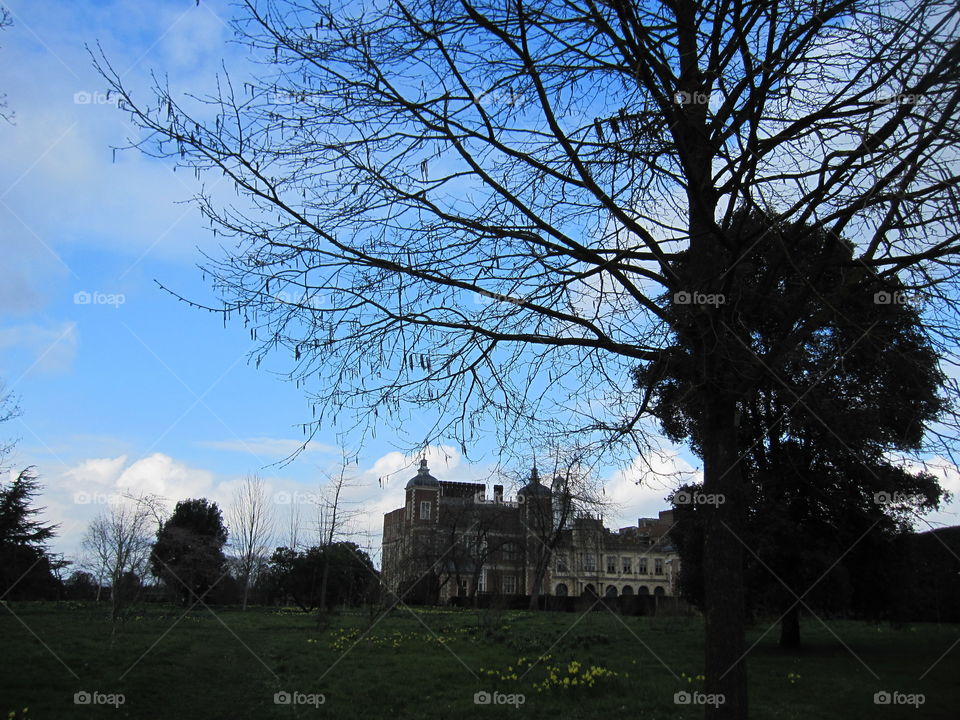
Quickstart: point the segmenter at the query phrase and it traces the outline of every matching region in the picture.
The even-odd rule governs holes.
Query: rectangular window
[[[485,569],[481,571],[478,580],[477,590],[481,593],[486,592],[487,588],[487,572]]]
[[[607,556],[606,563],[606,571],[608,574],[612,574],[616,572],[616,556]]]
[[[516,594],[516,576],[504,576],[502,580],[502,590],[504,594]]]
[[[593,572],[596,571],[596,560],[595,555],[588,553],[584,555],[584,569],[589,572]]]
[[[663,575],[663,560],[658,558],[655,561],[655,569],[654,571],[655,575]]]
[[[504,560],[508,561],[512,561],[516,559],[516,546],[512,543],[506,543],[503,547],[503,556]]]
[[[431,511],[431,501],[420,501],[420,519],[430,519]]]
[[[622,557],[622,572],[625,574],[632,574],[632,558],[628,557]]]
[[[648,574],[648,561],[646,557],[641,557],[638,562],[638,573],[642,575]]]

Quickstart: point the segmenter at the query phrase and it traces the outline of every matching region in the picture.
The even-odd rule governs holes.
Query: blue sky
[[[18,396],[24,415],[0,431],[21,439],[10,465],[35,464],[44,482],[47,517],[63,526],[53,549],[74,555],[84,528],[106,499],[127,488],[158,492],[171,500],[203,494],[225,503],[242,475],[258,470],[276,490],[314,491],[340,463],[337,434],[326,430],[311,449],[289,466],[266,468],[296,447],[301,436],[297,423],[310,417],[303,393],[277,375],[280,359],[257,369],[246,360],[252,345],[244,327],[185,306],[160,288],[157,282],[196,300],[212,297],[197,268],[201,250],[214,251],[216,239],[201,225],[199,211],[185,203],[198,188],[194,178],[135,152],[111,152],[136,133],[106,93],[84,46],[99,43],[114,66],[136,88],[148,90],[151,69],[167,76],[174,89],[196,91],[209,83],[223,58],[233,68],[245,62],[238,48],[229,44],[228,3],[187,0],[151,2],[54,2],[15,0],[8,3],[15,24],[0,35],[0,87],[16,116],[14,125],[0,124],[0,240],[4,265],[0,296],[0,380]],[[382,432],[359,447],[345,443],[349,452],[358,454],[350,500],[363,514],[356,522],[360,542],[378,543],[382,513],[402,503],[402,487],[415,460],[396,451],[417,439]],[[626,501],[611,524],[634,524],[637,516],[663,510],[667,484],[639,491],[624,470],[610,469],[606,479],[609,498]],[[470,448],[477,461],[469,463],[452,447],[430,448],[434,473],[445,479],[488,479],[493,469],[491,448]],[[382,489],[377,479],[394,473],[398,475]]]
[[[53,549],[75,556],[82,530],[110,495],[128,489],[159,493],[172,501],[201,494],[225,503],[243,474],[259,470],[275,491],[313,491],[340,462],[337,434],[327,429],[310,450],[285,468],[268,467],[296,447],[301,435],[296,423],[310,417],[303,393],[277,376],[280,358],[257,369],[246,360],[252,341],[243,326],[190,308],[162,290],[157,282],[196,300],[212,297],[197,268],[203,249],[215,253],[217,240],[201,225],[199,212],[186,202],[198,187],[193,177],[135,152],[111,152],[136,132],[106,94],[84,46],[98,44],[131,87],[147,90],[152,70],[167,76],[174,91],[198,91],[209,85],[222,60],[233,68],[243,66],[242,48],[229,44],[229,3],[187,0],[132,2],[5,0],[15,24],[0,34],[0,88],[16,116],[14,125],[0,122],[0,258],[0,380],[19,397],[24,416],[0,430],[0,437],[20,437],[12,467],[35,464],[46,486],[47,517],[63,526]],[[356,538],[376,552],[382,513],[402,504],[402,488],[416,460],[396,451],[418,440],[382,432],[359,448],[346,439],[346,450],[358,456],[349,501],[360,511]],[[640,465],[602,470],[606,497],[619,505],[607,522],[620,527],[663,509],[672,482],[663,478],[637,487]],[[430,448],[429,457],[436,476],[446,479],[488,479],[493,471],[491,447],[470,448],[477,461],[469,463],[452,447]],[[655,464],[665,472],[695,469],[695,461],[683,453],[666,455]],[[953,467],[945,475],[954,491],[959,489]],[[939,521],[956,524],[956,512],[947,512]],[[397,474],[384,488],[377,478]]]

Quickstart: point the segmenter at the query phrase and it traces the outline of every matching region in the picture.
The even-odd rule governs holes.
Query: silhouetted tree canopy
[[[960,12],[952,0],[887,1],[797,0],[767,2],[594,0],[395,0],[377,3],[247,0],[234,29],[261,67],[255,74],[224,74],[209,94],[187,97],[158,81],[155,98],[135,98],[108,60],[97,58],[99,69],[140,131],[132,144],[210,180],[197,201],[224,248],[204,265],[223,301],[206,307],[248,324],[258,361],[273,351],[289,359],[290,378],[309,384],[316,411],[303,425],[307,436],[344,416],[373,429],[388,421],[403,429],[412,407],[429,425],[410,444],[452,439],[466,447],[493,430],[510,455],[546,443],[587,451],[641,452],[649,448],[649,391],[630,382],[637,364],[672,365],[675,348],[688,359],[689,415],[704,463],[704,489],[730,498],[705,518],[706,691],[727,698],[710,716],[747,717],[740,530],[749,488],[737,472],[736,414],[802,346],[812,344],[819,319],[806,314],[822,273],[837,276],[866,302],[880,286],[922,293],[931,304],[923,316],[939,347],[955,355],[960,205],[955,161],[960,129]],[[740,230],[736,216],[740,209],[769,211],[779,243],[763,243],[772,254],[744,269],[757,239]],[[779,341],[768,347],[742,323],[768,307],[766,292],[798,300],[779,304]],[[756,276],[753,308],[738,294],[742,276]],[[926,442],[953,443],[952,432],[929,427]],[[211,188],[221,178],[239,197],[222,197]],[[681,298],[727,298],[691,309]],[[854,244],[845,257],[840,237]],[[819,261],[803,260],[812,247]]]
[[[312,547],[300,553],[285,547],[277,548],[270,560],[269,571],[274,590],[290,598],[306,613],[321,606],[321,594],[324,566],[329,563],[326,607],[347,604],[359,604],[370,599],[372,593],[378,586],[378,576],[367,553],[353,542],[341,541],[327,545]]]
[[[772,219],[759,213],[737,215],[740,231],[757,244],[741,266],[736,291],[725,299],[739,307],[738,322],[762,349],[793,342],[795,350],[769,372],[737,408],[739,460],[734,469],[747,487],[740,538],[746,547],[745,566],[751,606],[771,609],[783,618],[781,644],[798,646],[800,609],[837,610],[850,607],[853,599],[849,570],[870,562],[897,534],[910,530],[916,512],[936,508],[944,494],[933,474],[900,466],[892,454],[920,448],[927,428],[939,420],[948,407],[938,355],[921,320],[921,305],[902,288],[876,281],[874,294],[851,293],[845,275],[864,271],[850,262],[853,246],[826,235],[809,237],[795,263],[802,263],[801,273],[816,282],[798,286],[790,269],[777,278],[762,266],[780,253],[784,235],[798,232],[789,226],[769,231]],[[697,375],[679,341],[662,362],[637,369],[637,383],[651,388],[651,408],[670,437],[700,450],[698,408],[691,385]],[[683,558],[682,584],[685,595],[697,604],[703,604],[702,553],[704,508],[688,501],[704,490],[692,484],[675,495],[677,524],[672,533]],[[810,326],[801,343],[784,319],[800,304]],[[697,313],[696,306],[679,306],[679,313]],[[852,573],[864,583],[870,580],[861,573]],[[876,593],[886,589],[870,582]]]
[[[216,503],[201,498],[185,500],[178,502],[172,515],[164,523],[158,533],[151,557],[151,568],[154,575],[163,579],[170,591],[180,597],[182,602],[187,603],[203,597],[224,575],[226,561],[223,549],[227,539],[227,531],[219,508]]]
[[[52,560],[47,547],[48,541],[55,536],[58,525],[43,522],[38,516],[46,509],[35,505],[37,495],[41,493],[41,485],[32,467],[24,470],[9,483],[0,486],[0,589],[0,594],[6,594],[7,599],[33,599],[49,597],[55,595],[57,583],[52,571]]]

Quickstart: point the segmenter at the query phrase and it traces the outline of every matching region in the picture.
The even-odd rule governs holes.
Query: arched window
[[[645,586],[640,586],[638,590],[638,594],[641,595],[649,595],[649,591],[647,587]]]
[[[656,587],[654,591],[654,595],[658,597],[662,597],[665,596],[665,591],[663,587]]]
[[[596,589],[593,584],[587,584],[584,589],[582,595],[592,597],[597,597]]]
[[[610,584],[605,591],[605,596],[609,598],[613,598],[617,597],[618,592],[616,586]]]
[[[628,596],[632,596],[634,593],[632,586],[628,585],[625,585],[621,591],[621,595]]]
[[[568,596],[568,586],[564,583],[559,583],[556,587],[555,591],[555,595],[559,597],[564,597]]]

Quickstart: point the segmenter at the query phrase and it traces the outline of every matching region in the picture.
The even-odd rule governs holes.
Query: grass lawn
[[[175,607],[149,606],[127,621],[113,643],[105,608],[79,604],[23,603],[0,611],[0,648],[3,660],[0,676],[0,711],[38,720],[80,718],[204,719],[275,718],[611,718],[697,718],[703,708],[674,703],[677,691],[701,692],[703,627],[700,618],[643,618],[615,616],[601,609],[584,616],[578,614],[447,610],[396,610],[371,627],[367,612],[344,610],[319,629],[315,618],[291,609],[225,609],[184,611]],[[748,645],[758,641],[748,655],[751,717],[814,720],[873,718],[960,718],[960,643],[960,627],[918,624],[899,630],[856,622],[831,622],[829,629],[812,617],[803,624],[804,649],[796,655],[778,651],[776,629],[761,638],[768,625],[760,621],[748,634]],[[923,705],[873,703],[877,691],[923,694]],[[475,692],[497,692],[499,704],[475,705]],[[74,704],[77,692],[99,693],[91,704]],[[287,692],[293,703],[275,704],[275,694]]]

